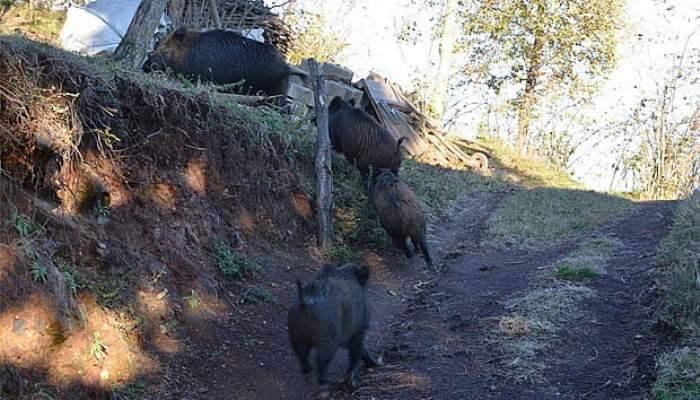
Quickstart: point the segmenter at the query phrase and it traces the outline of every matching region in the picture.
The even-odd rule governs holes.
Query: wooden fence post
[[[332,191],[333,186],[331,162],[331,147],[329,133],[329,116],[325,96],[326,92],[323,74],[323,66],[312,59],[309,63],[310,76],[313,83],[317,130],[315,169],[316,177],[316,198],[318,225],[318,235],[321,247],[325,251],[331,250],[332,245],[333,222],[332,211],[333,206]]]
[[[217,29],[222,29],[222,25],[219,14],[218,9],[218,5],[216,0],[209,0],[210,10],[211,13],[215,24]]]
[[[135,14],[123,39],[115,51],[115,59],[122,61],[129,68],[138,69],[144,61],[148,52],[148,45],[151,39],[154,35],[166,6],[166,0],[142,0]]]

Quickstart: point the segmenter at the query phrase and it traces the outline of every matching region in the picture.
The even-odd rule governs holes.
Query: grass
[[[657,362],[658,368],[657,380],[652,389],[653,394],[657,400],[694,400],[700,398],[700,347],[691,348],[685,347],[664,353]]]
[[[262,266],[256,261],[240,254],[231,248],[225,243],[219,240],[213,240],[211,245],[213,250],[214,258],[216,264],[219,270],[227,277],[238,280],[248,277],[254,277],[262,271]]]
[[[601,275],[591,268],[586,267],[580,268],[575,268],[568,266],[563,266],[559,267],[555,270],[555,276],[560,279],[572,281],[580,281],[597,279]]]
[[[93,339],[91,342],[90,351],[90,355],[98,361],[106,357],[107,353],[107,348],[101,340],[99,332],[93,332]]]
[[[266,289],[258,285],[247,288],[241,295],[240,300],[241,304],[249,304],[272,303],[276,303],[275,297]]]
[[[536,188],[527,190],[519,190],[503,200],[499,208],[491,214],[487,222],[487,235],[483,242],[495,247],[504,248],[532,249],[545,247],[575,236],[589,233],[601,224],[619,216],[629,208],[631,203],[624,199],[617,197],[590,191],[565,190],[553,188]]]
[[[499,320],[498,327],[493,334],[493,340],[500,349],[504,356],[502,363],[506,377],[517,383],[535,383],[544,381],[543,373],[545,366],[539,358],[539,353],[545,350],[552,345],[552,338],[565,326],[567,322],[581,315],[579,305],[582,300],[595,294],[592,290],[583,286],[565,283],[560,283],[553,286],[538,288],[522,296],[512,299],[505,304],[506,309],[511,311],[510,315],[504,316]]]
[[[489,150],[492,156],[491,161],[498,169],[501,179],[526,188],[532,188],[545,186],[562,189],[579,189],[582,187],[577,183],[565,172],[557,169],[546,161],[531,157],[519,155],[506,143],[500,139],[491,137],[479,137],[480,144]]]
[[[19,33],[25,35],[34,40],[51,43],[56,43],[61,30],[65,21],[65,12],[60,12],[37,8],[32,10],[28,5],[15,5],[10,8],[3,18],[2,23],[0,23],[0,34],[14,34]]]
[[[190,309],[194,311],[198,310],[201,304],[201,301],[196,292],[194,289],[191,289],[191,294],[183,297],[183,298]]]
[[[620,248],[622,244],[617,240],[608,236],[599,235],[581,244],[579,248],[554,265],[554,270],[553,275],[559,279],[573,281],[581,281],[597,279],[605,273],[605,265],[611,253]]]
[[[696,192],[678,206],[670,232],[660,245],[658,258],[664,269],[661,274],[662,291],[659,318],[667,323],[681,333],[680,347],[662,354],[657,361],[658,370],[656,383],[653,388],[653,395],[660,400],[687,400],[700,398],[700,190]]]
[[[48,278],[48,271],[47,267],[37,261],[34,261],[30,269],[30,273],[33,281],[39,283],[45,283]]]

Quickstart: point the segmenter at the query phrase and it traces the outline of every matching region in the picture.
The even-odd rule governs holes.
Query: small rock
[[[492,391],[496,391],[496,386],[494,385],[492,385],[488,388]]]
[[[110,374],[108,370],[104,370],[104,368],[100,373],[100,377],[102,380],[106,380],[109,379]]]
[[[396,296],[398,294],[395,291],[391,290],[387,290],[387,293],[392,296]]]

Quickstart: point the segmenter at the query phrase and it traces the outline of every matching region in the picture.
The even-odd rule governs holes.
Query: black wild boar
[[[286,96],[290,72],[290,68],[274,46],[247,38],[237,33],[223,30],[215,30],[204,32],[179,28],[162,40],[148,57],[143,66],[144,72],[161,71],[171,68],[175,73],[180,73],[193,80],[209,81],[218,84],[233,84],[241,82],[240,93],[251,94],[262,92],[269,96]]]
[[[386,232],[393,240],[395,245],[404,251],[407,258],[411,258],[414,254],[406,241],[410,238],[415,250],[420,250],[429,268],[433,268],[426,237],[426,217],[422,205],[415,194],[405,182],[388,170],[384,169],[379,171],[377,176],[369,184],[369,200]]]
[[[365,332],[369,325],[369,311],[366,300],[365,289],[369,274],[369,267],[351,264],[340,266],[327,265],[315,280],[302,287],[301,281],[297,280],[298,298],[288,310],[288,328],[290,343],[300,363],[304,374],[311,372],[309,357],[311,350],[316,349],[315,361],[320,389],[318,398],[327,398],[330,394],[326,377],[326,370],[339,347],[349,348],[350,361],[346,376],[346,382],[351,388],[358,384],[358,371],[361,361],[370,368],[377,365],[370,356],[364,345]]]
[[[329,106],[329,131],[332,148],[345,156],[348,161],[355,164],[363,176],[366,177],[371,166],[374,170],[382,168],[390,169],[394,174],[398,174],[402,159],[400,148],[405,136],[396,141],[391,133],[379,124],[374,118],[364,111],[356,108],[339,97],[335,97]]]

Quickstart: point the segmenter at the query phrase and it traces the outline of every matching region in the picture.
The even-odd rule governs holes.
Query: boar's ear
[[[185,36],[187,33],[187,28],[185,27],[179,27],[178,29],[174,31],[173,36],[174,39],[178,41],[182,40]]]

